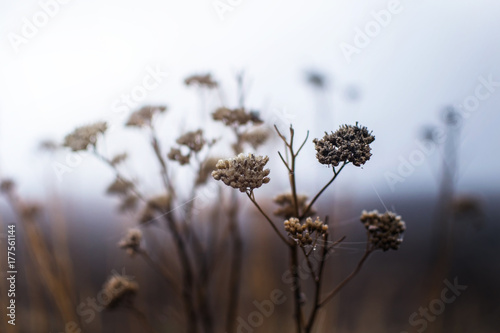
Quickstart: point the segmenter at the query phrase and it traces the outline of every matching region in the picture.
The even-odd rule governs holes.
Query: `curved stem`
[[[249,198],[253,203],[262,215],[264,216],[271,226],[276,233],[285,244],[289,245],[291,244],[281,233],[269,217],[262,209],[255,199],[250,193],[246,192],[246,193]]]
[[[300,217],[300,219],[303,219],[311,209],[313,205],[321,195],[333,182],[340,173],[347,163],[348,162],[344,162],[340,169],[336,172],[333,168],[334,175],[330,181],[320,190],[309,204],[305,210]]]
[[[367,245],[367,248],[362,258],[361,258],[353,272],[348,276],[333,290],[318,304],[318,307],[322,307],[334,297],[347,283],[355,277],[362,267],[362,266],[366,260],[373,251],[374,250],[370,249]]]

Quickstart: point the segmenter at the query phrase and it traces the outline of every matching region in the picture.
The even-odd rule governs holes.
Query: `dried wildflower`
[[[150,222],[155,219],[158,212],[166,212],[169,210],[171,198],[169,195],[165,194],[166,195],[160,195],[152,198],[147,201],[146,205],[143,210],[139,219],[140,223],[146,223]]]
[[[147,105],[149,106],[144,106],[138,110],[132,113],[127,122],[125,126],[138,127],[142,127],[151,125],[153,117],[155,114],[164,112],[166,110],[166,106],[162,105]]]
[[[214,120],[223,122],[226,126],[239,126],[247,124],[247,123],[260,124],[263,122],[260,118],[258,112],[254,111],[247,112],[244,108],[228,109],[230,108],[221,107],[216,110],[212,115]]]
[[[401,219],[401,217],[392,212],[387,212],[383,214],[380,214],[375,210],[370,212],[363,211],[360,220],[364,225],[368,232],[368,240],[374,249],[381,249],[384,251],[391,249],[397,250],[402,242],[402,238],[401,237],[405,230],[405,224]]]
[[[119,247],[124,249],[126,250],[128,255],[133,256],[139,252],[142,238],[142,232],[140,229],[134,228],[133,229],[129,229],[126,236],[118,243]]]
[[[172,147],[170,151],[167,155],[168,159],[179,162],[182,165],[189,164],[190,160],[190,154],[184,155],[182,153],[180,149]]]
[[[146,205],[146,206],[143,210],[139,218],[139,223],[142,224],[148,223],[154,220],[156,216],[155,213],[155,209],[150,206],[151,205]]]
[[[216,165],[219,160],[219,158],[207,158],[202,164],[200,169],[196,181],[195,179],[195,184],[196,186],[204,184],[208,179],[209,175],[216,169]]]
[[[28,204],[23,204],[21,208],[21,214],[24,219],[32,219],[36,217],[41,211],[41,207],[37,204],[31,203],[26,203]]]
[[[120,212],[133,211],[137,208],[138,199],[136,195],[127,195],[120,204],[119,209]]]
[[[122,153],[113,157],[110,162],[111,162],[112,165],[115,166],[121,163],[127,159],[128,155],[127,153]]]
[[[90,125],[76,128],[73,132],[67,135],[64,140],[63,146],[71,148],[72,151],[77,151],[86,150],[88,146],[95,146],[97,140],[97,136],[104,133],[107,128],[106,122],[97,122],[97,123]]]
[[[113,183],[108,186],[107,190],[107,194],[124,195],[128,194],[130,189],[134,188],[132,187],[134,186],[132,182],[127,181],[120,178],[116,178],[116,179]]]
[[[294,201],[291,193],[285,193],[277,196],[272,200],[281,207],[274,211],[274,215],[288,219],[295,216]],[[305,195],[297,195],[297,202],[299,209],[299,214],[302,214],[306,209],[308,205],[307,201],[308,197]],[[316,213],[310,209],[308,213],[308,216],[314,215]]]
[[[257,129],[255,130],[246,132],[241,135],[241,139],[242,141],[251,145],[253,149],[257,149],[260,146],[266,142],[270,135],[269,130],[267,129]]]
[[[218,87],[218,83],[214,80],[212,78],[210,73],[209,73],[205,75],[192,75],[185,79],[185,83],[187,86],[194,85],[198,85],[202,87],[206,87],[210,89]]]
[[[290,218],[284,222],[284,227],[288,234],[302,246],[306,245],[310,245],[315,241],[312,237],[314,233],[316,238],[325,236],[328,232],[328,226],[318,217],[313,222],[312,218],[308,217],[305,222],[301,224],[298,218]]]
[[[367,129],[366,127],[359,127],[357,122],[355,126],[349,125],[342,125],[337,131],[330,134],[325,133],[325,136],[321,139],[314,139],[315,148],[317,152],[316,157],[321,164],[336,166],[341,162],[351,162],[356,166],[360,166],[370,159],[372,154],[370,153],[371,149],[369,144],[373,142],[375,139]]]
[[[188,132],[184,134],[175,141],[180,145],[183,145],[188,147],[191,151],[195,152],[199,152],[204,146],[206,142],[206,141],[203,136],[203,132],[200,128],[199,130],[195,131]]]
[[[10,192],[14,189],[15,185],[14,181],[10,179],[4,179],[0,184],[0,190],[5,193],[9,193]]]
[[[127,277],[121,275],[115,274],[110,277],[106,282],[103,287],[102,293],[105,300],[104,305],[107,309],[111,309],[115,308],[121,304],[126,304],[130,303],[137,292],[138,288],[137,284]]]
[[[224,160],[219,160],[216,165],[216,169],[212,173],[213,178],[216,180],[222,180],[227,185],[238,189],[242,192],[258,188],[271,180],[267,177],[271,170],[263,168],[269,160],[269,156],[255,156],[252,154],[245,155],[240,153],[237,157]]]

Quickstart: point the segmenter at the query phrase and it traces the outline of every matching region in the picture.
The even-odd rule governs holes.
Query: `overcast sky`
[[[439,155],[432,152],[393,192],[385,179],[388,172],[397,174],[401,161],[420,149],[416,142],[422,126],[440,123],[440,110],[450,104],[457,107],[465,101],[479,103],[462,124],[460,189],[477,191],[497,189],[500,184],[498,172],[500,158],[492,145],[500,143],[500,83],[500,49],[500,3],[492,0],[401,1],[399,5],[390,1],[283,1],[226,1],[197,0],[187,1],[71,0],[66,3],[43,1],[0,2],[0,170],[3,175],[17,179],[24,191],[36,191],[42,175],[53,174],[47,166],[56,161],[64,163],[65,155],[58,154],[51,159],[36,152],[39,141],[47,138],[58,140],[77,126],[99,120],[121,123],[113,109],[123,94],[129,94],[152,71],[161,72],[161,83],[146,93],[143,103],[166,103],[174,119],[186,119],[196,106],[196,94],[183,86],[182,81],[188,74],[209,72],[222,81],[228,103],[234,103],[233,75],[243,68],[252,82],[248,100],[251,107],[261,110],[265,119],[287,114],[300,134],[310,129],[313,137],[319,137],[324,130],[337,128],[339,124],[359,122],[373,130],[376,140],[373,146],[374,157],[360,172],[351,170],[350,175],[357,173],[356,186],[363,188],[363,181],[368,180],[382,193],[434,192]],[[316,109],[312,91],[304,82],[304,70],[311,68],[326,72],[330,83],[326,103],[333,113],[323,114],[320,127],[312,118]],[[102,186],[99,181],[89,184],[88,180],[95,175],[96,166],[84,163],[66,176],[60,188]],[[359,99],[352,101],[345,97],[353,86],[359,91]],[[376,22],[373,12],[391,13],[390,17],[380,14],[383,26]],[[164,127],[178,130],[178,122],[165,120]],[[363,42],[357,33],[367,29],[373,29]],[[144,143],[131,138],[127,145],[132,146]],[[216,10],[214,3],[218,4],[228,10],[221,12]],[[42,6],[53,13],[51,18],[45,15]],[[345,48],[355,52],[346,57]],[[307,153],[313,154],[311,144]]]

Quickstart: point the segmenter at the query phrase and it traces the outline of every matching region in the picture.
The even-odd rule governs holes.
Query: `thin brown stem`
[[[305,328],[305,333],[311,333],[315,322],[316,316],[320,307],[319,303],[320,301],[320,297],[322,281],[323,273],[327,255],[329,250],[328,250],[327,246],[324,246],[322,251],[320,265],[318,269],[318,273],[315,279],[315,291],[313,304],[313,308],[310,316]],[[326,245],[328,238],[328,233],[323,238]]]
[[[340,173],[347,163],[345,161],[337,172],[334,167],[334,170],[333,168],[334,175],[328,183],[320,190],[309,204],[300,217],[300,219],[303,219],[311,209],[313,205],[325,190],[330,186]]]
[[[290,245],[290,243],[281,233],[269,217],[262,209],[255,199],[253,193],[254,192],[250,193],[246,192],[247,195],[252,202],[263,216],[264,216],[271,226],[276,233],[285,244]]]
[[[237,320],[236,319],[238,312],[238,307],[240,284],[241,275],[242,255],[243,246],[242,245],[241,233],[239,227],[237,215],[239,207],[236,192],[232,192],[232,200],[231,207],[229,211],[229,231],[231,235],[232,243],[232,254],[229,281],[229,294],[226,324],[226,333],[235,332]]]
[[[320,302],[319,301],[318,307],[322,307],[323,306],[327,303],[348,283],[355,277],[362,267],[364,263],[369,256],[369,255],[374,251],[371,249],[367,246],[366,250],[362,258],[361,258],[353,272],[348,276],[334,289]]]
[[[302,333],[302,306],[301,308],[302,300],[301,289],[300,278],[298,270],[298,253],[297,246],[298,245],[294,244],[290,246],[290,253],[291,261],[290,266],[292,274],[293,281],[294,301],[294,315],[296,326],[296,333]]]

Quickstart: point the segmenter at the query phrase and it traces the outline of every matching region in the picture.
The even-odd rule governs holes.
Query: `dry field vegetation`
[[[372,155],[371,145],[377,134],[360,124],[342,124],[316,139],[295,131],[292,123],[286,131],[263,121],[259,113],[246,107],[242,76],[237,78],[238,105],[220,105],[212,111],[206,126],[220,126],[222,135],[208,138],[206,128],[193,128],[178,134],[175,142],[163,142],[159,133],[178,129],[174,124],[167,128],[157,126],[158,120],[176,111],[164,105],[144,105],[130,114],[124,126],[144,135],[157,164],[157,178],[162,190],[151,194],[126,169],[126,160],[135,158],[127,152],[107,157],[99,145],[107,134],[108,124],[100,122],[78,127],[66,136],[60,145],[45,143],[45,148],[85,153],[116,175],[112,184],[102,184],[103,190],[119,202],[115,210],[104,211],[100,208],[84,207],[78,211],[87,211],[88,218],[65,212],[59,198],[50,198],[46,204],[35,204],[18,196],[15,181],[3,179],[1,189],[3,197],[10,207],[8,213],[2,213],[2,224],[15,222],[18,229],[18,262],[23,262],[19,281],[18,322],[15,328],[0,322],[1,332],[168,332],[205,333],[298,332],[386,332],[417,331],[423,324],[411,327],[407,317],[441,293],[444,279],[454,279],[453,239],[449,239],[447,226],[441,228],[432,262],[424,259],[430,241],[418,229],[408,245],[412,250],[402,254],[407,243],[406,218],[390,211],[376,212],[377,197],[372,207],[356,207],[346,204],[342,212],[333,214],[333,207],[318,205],[319,197],[330,197],[336,179],[348,168],[360,173]],[[447,305],[450,309],[425,325],[425,332],[488,332],[489,322],[477,320],[488,303],[480,303],[481,291],[464,291],[461,303]],[[93,217],[103,221],[115,214],[133,222],[133,228],[113,232],[124,237],[117,243],[100,244],[84,238],[97,236],[101,231],[82,232],[86,225],[75,226]],[[459,215],[476,220],[480,210],[473,200],[456,201],[443,184],[442,207],[453,201],[454,208],[443,208],[435,217],[408,208],[413,218],[447,220]],[[315,159],[331,172],[330,178],[322,180],[323,186],[310,193],[303,193],[296,184],[302,175],[295,170],[299,159]],[[218,92],[220,85],[211,75],[194,75],[185,79],[186,88]],[[281,160],[281,169],[266,168],[270,157]],[[286,179],[289,188],[273,187],[273,179]],[[317,155],[308,157],[302,147],[313,144]],[[93,247],[103,252],[99,257],[87,258]],[[335,208],[349,201],[336,196]],[[360,217],[346,224],[340,222],[353,215]],[[1,279],[1,290],[7,290],[6,281]],[[231,152],[221,157],[213,151]],[[5,256],[1,253],[0,264],[4,267]]]

